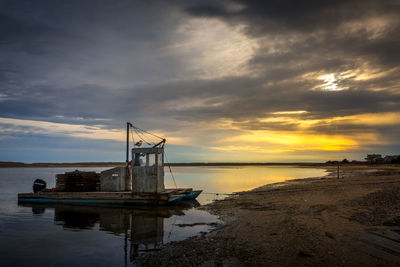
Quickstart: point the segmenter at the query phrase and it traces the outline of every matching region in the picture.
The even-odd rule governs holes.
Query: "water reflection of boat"
[[[140,205],[160,205],[173,204],[190,199],[195,199],[203,190],[194,190],[191,188],[177,188],[174,180],[175,188],[166,189],[164,183],[164,146],[167,140],[157,136],[135,126],[128,122],[127,124],[126,165],[123,167],[117,167],[97,173],[95,172],[82,172],[78,171],[61,174],[56,174],[56,187],[51,190],[46,188],[46,182],[41,179],[35,179],[33,187],[33,193],[22,193],[18,194],[18,201],[22,203],[46,203],[61,204],[84,205],[123,205],[127,206]],[[131,161],[129,161],[129,137],[130,129],[136,132],[140,139],[139,142],[135,143],[131,151]],[[157,142],[149,143],[147,135],[158,138]],[[141,147],[145,143],[150,147]],[[170,167],[172,179],[174,178]]]
[[[118,235],[125,235],[125,241],[124,251],[125,255],[125,261],[127,264],[128,250],[128,243],[130,243],[129,255],[130,261],[133,261],[140,252],[155,250],[159,249],[164,241],[164,219],[175,215],[180,216],[185,215],[184,211],[200,204],[196,201],[184,201],[183,205],[175,206],[143,208],[111,207],[94,207],[44,204],[26,203],[19,203],[19,206],[27,207],[31,207],[34,214],[39,214],[44,213],[46,209],[54,209],[54,223],[66,229],[74,231],[79,231],[83,229],[97,229],[97,224],[99,230]]]

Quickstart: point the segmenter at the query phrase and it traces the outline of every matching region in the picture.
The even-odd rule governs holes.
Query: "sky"
[[[368,153],[400,154],[400,2],[376,0],[325,1],[321,0],[303,1],[290,0],[268,1],[245,0],[229,1],[185,0],[159,1],[109,0],[0,0],[0,161],[44,162],[125,161],[125,129],[127,121],[167,139],[166,152],[170,162],[321,162],[346,158],[360,160]],[[148,137],[150,143],[158,141]]]

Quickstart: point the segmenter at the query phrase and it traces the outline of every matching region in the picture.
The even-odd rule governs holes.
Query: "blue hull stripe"
[[[129,200],[107,199],[64,199],[42,198],[19,198],[18,202],[37,203],[49,203],[72,204],[82,204],[80,205],[89,204],[120,204],[118,205],[125,204],[164,204],[168,203],[169,199],[168,201],[146,200]]]
[[[176,202],[184,200],[196,199],[198,195],[203,191],[200,190],[198,191],[193,191],[188,193],[173,195],[169,196],[168,200],[144,199],[85,199],[73,198],[67,199],[45,198],[19,197],[18,202],[33,203],[53,203],[64,204],[87,205],[105,204],[108,205],[134,205],[141,204],[160,205],[164,205],[172,202]]]

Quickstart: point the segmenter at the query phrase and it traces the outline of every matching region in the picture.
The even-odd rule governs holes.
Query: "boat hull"
[[[185,200],[196,199],[201,192],[201,190],[197,191],[193,191],[192,189],[170,189],[158,194],[152,193],[142,193],[120,192],[49,192],[27,193],[22,193],[18,194],[18,202],[23,203],[37,203],[60,204],[97,206],[102,205],[134,206],[137,205],[163,205],[174,204]]]

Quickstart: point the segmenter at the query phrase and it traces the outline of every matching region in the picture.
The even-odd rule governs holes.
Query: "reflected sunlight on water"
[[[211,201],[216,197],[207,196],[207,193],[229,194],[235,192],[250,190],[268,184],[280,182],[293,179],[324,176],[326,173],[325,169],[283,166],[241,166],[239,167],[173,167],[173,171],[178,187],[191,187],[195,189],[204,189],[203,193],[197,198],[202,205]],[[167,188],[173,188],[174,184],[171,176],[166,169],[165,183]]]

